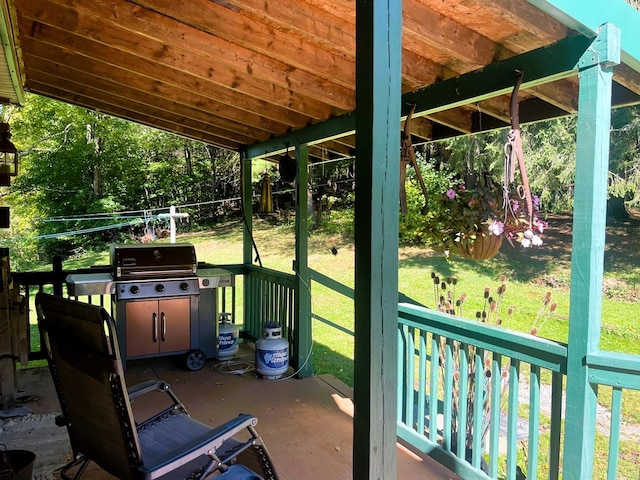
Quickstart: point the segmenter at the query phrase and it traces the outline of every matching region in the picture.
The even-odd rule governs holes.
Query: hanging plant
[[[435,209],[431,219],[438,228],[441,241],[447,253],[458,253],[464,257],[475,260],[483,260],[493,257],[499,250],[505,238],[512,245],[519,244],[525,248],[542,246],[543,241],[541,235],[546,227],[546,223],[538,218],[540,207],[539,198],[530,192],[520,137],[516,97],[523,76],[518,75],[511,102],[512,124],[504,149],[502,183],[495,179],[500,178],[491,168],[479,165],[478,152],[469,151],[465,174],[452,175],[451,180],[443,192],[434,195]],[[515,173],[519,170],[519,178]]]

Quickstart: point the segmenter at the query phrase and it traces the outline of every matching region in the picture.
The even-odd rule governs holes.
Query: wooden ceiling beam
[[[623,86],[634,92],[640,92],[640,76],[639,78],[638,73],[625,64],[621,64],[614,67],[614,80]]]
[[[53,58],[65,58],[64,65],[74,70],[78,76],[79,72],[91,70],[93,76],[104,78],[112,82],[114,91],[126,85],[134,89],[157,97],[170,99],[208,115],[219,116],[274,134],[281,134],[287,131],[288,125],[263,118],[256,114],[207,98],[200,94],[160,82],[124,69],[88,58],[71,55],[57,46],[35,41],[35,39],[23,39],[23,44],[28,47],[27,51],[35,51],[44,56],[39,60],[51,62],[47,70],[54,71],[57,67],[57,63],[47,60]]]
[[[469,70],[481,67],[493,61],[496,49],[496,44],[461,24],[436,12],[415,0],[403,0],[403,34],[405,38],[411,38],[417,43],[424,43],[426,47],[431,49],[432,53],[428,56],[435,59],[440,64],[450,67],[448,59],[455,58],[461,63],[466,64]]]
[[[39,91],[41,95],[102,113],[138,123],[155,128],[180,135],[188,138],[223,147],[234,151],[238,151],[240,145],[227,139],[208,134],[204,134],[199,131],[194,131],[178,123],[165,121],[152,116],[135,114],[125,109],[120,108],[109,103],[96,102],[95,99],[76,94],[70,94],[59,89],[33,81],[33,87]]]
[[[404,20],[405,28],[410,30],[415,36],[417,41],[428,41],[433,42],[432,48],[441,49],[443,44],[447,48],[440,53],[445,59],[452,55],[458,60],[446,66],[459,74],[467,73],[496,59],[505,59],[524,52],[527,48],[522,46],[516,51],[506,49],[497,42],[503,39],[498,32],[503,31],[502,36],[508,36],[508,32],[520,32],[524,29],[519,25],[513,11],[530,15],[531,19],[539,21],[541,16],[550,20],[553,25],[546,27],[532,27],[535,31],[545,35],[545,41],[538,39],[529,43],[528,50],[534,49],[563,37],[567,29],[562,30],[561,25],[528,4],[520,1],[514,6],[507,0],[490,9],[487,2],[445,2],[429,0],[404,0],[405,11],[411,11],[419,19],[408,24],[406,14]],[[534,88],[533,93],[551,104],[568,112],[575,113],[577,107],[575,97],[576,85],[567,79],[551,88],[546,84]],[[460,24],[451,21],[450,18],[460,18]],[[496,16],[504,19],[503,23],[495,21]],[[472,28],[462,27],[469,24]]]
[[[340,108],[332,107],[330,98],[325,95],[322,101],[305,95],[286,86],[270,83],[269,79],[259,78],[255,74],[247,72],[247,65],[241,70],[235,70],[220,62],[193,52],[176,47],[174,43],[167,42],[157,34],[155,38],[133,32],[103,18],[93,16],[83,10],[81,15],[76,14],[72,26],[69,18],[73,18],[73,11],[57,4],[55,0],[49,1],[42,0],[49,8],[42,10],[25,10],[23,14],[28,18],[66,31],[83,38],[88,42],[104,45],[104,55],[108,55],[115,50],[125,52],[130,57],[142,58],[144,63],[138,68],[145,68],[143,64],[151,62],[151,69],[155,63],[159,68],[176,69],[178,73],[194,76],[193,82],[208,83],[236,92],[240,92],[255,98],[293,111],[315,119],[322,119],[353,106],[353,91],[345,89],[341,92],[345,97],[340,99]],[[190,28],[179,24],[176,28],[184,30]],[[93,48],[97,55],[100,51],[97,46]],[[188,32],[182,31],[183,35],[189,36]],[[226,55],[232,55],[233,51],[228,51]],[[167,21],[165,17],[154,15]]]
[[[559,40],[567,35],[568,29],[559,22],[535,8],[527,0],[493,0],[489,2],[481,0],[466,0],[462,2],[444,2],[437,0],[417,0],[443,15],[454,18],[471,29],[517,53],[521,53]]]
[[[436,63],[415,52],[405,48],[403,51],[402,74],[404,79],[411,83],[406,86],[409,88],[403,89],[403,92],[412,91],[433,83],[442,77],[442,67]]]
[[[564,110],[567,113],[577,114],[577,93],[578,87],[576,79],[565,79],[551,83],[537,86],[527,89],[528,92],[550,104],[557,108]]]
[[[413,118],[410,127],[410,132],[412,135],[424,140],[431,140],[433,133],[433,121],[425,117],[417,117]],[[403,127],[404,129],[404,122]]]
[[[350,134],[334,139],[335,142],[348,147],[352,149],[356,148],[355,134]]]
[[[332,140],[320,143],[315,145],[321,153],[321,157],[327,157],[331,154],[342,157],[347,157],[355,155],[355,150],[354,148],[339,142]]]
[[[317,46],[348,57],[353,57],[355,50],[355,18],[350,19],[336,15],[335,11],[327,11],[312,3],[303,1],[297,2],[293,9],[290,1],[285,0],[270,0],[266,2],[262,0],[225,0],[225,4],[235,7],[238,11],[263,23],[268,22],[277,28],[303,40],[309,39]]]
[[[222,86],[171,67],[164,63],[158,63],[93,41],[87,38],[80,37],[51,25],[39,24],[34,34],[36,40],[55,45],[59,45],[63,48],[73,48],[74,54],[86,57],[87,60],[94,59],[103,61],[127,71],[137,73],[151,79],[155,78],[161,79],[162,83],[172,85],[177,88],[185,88],[217,101],[249,111],[258,112],[263,116],[290,126],[303,126],[309,124],[311,119],[307,116],[290,110],[285,107],[275,105],[258,98],[247,96],[232,88],[219,88]],[[26,23],[35,20],[23,18]]]
[[[252,143],[258,140],[265,140],[269,138],[269,133],[260,131],[222,119],[217,120],[214,127],[207,126],[206,121],[211,121],[211,116],[206,120],[193,118],[194,112],[186,108],[181,108],[170,101],[156,98],[149,102],[149,97],[142,92],[129,90],[125,88],[119,89],[117,95],[100,87],[102,79],[78,72],[75,81],[66,80],[62,82],[60,77],[53,75],[47,71],[39,71],[33,68],[30,72],[29,85],[40,84],[66,92],[70,95],[77,94],[87,98],[93,98],[103,103],[110,102],[124,110],[139,114],[144,114],[170,122],[182,124],[195,131],[200,131],[204,133],[214,133],[217,137],[226,138],[238,144]]]
[[[169,18],[156,12],[143,9],[124,1],[95,0],[85,4],[79,4],[74,10],[81,13],[84,20],[82,27],[89,37],[99,41],[98,34],[112,36],[120,49],[143,53],[146,43],[150,44],[151,53],[146,57],[153,58],[164,49],[158,60],[177,58],[187,67],[186,71],[201,66],[200,77],[209,78],[214,71],[217,82],[226,77],[225,85],[232,85],[242,91],[246,88],[259,90],[249,94],[267,99],[275,98],[274,102],[296,108],[296,96],[302,97],[299,102],[313,112],[313,102],[319,103],[315,108],[321,111],[331,106],[341,111],[350,111],[354,104],[354,91],[305,72],[300,71],[207,33]],[[65,3],[60,0],[50,0],[51,7],[46,10],[64,10]],[[79,22],[75,29],[77,34],[81,26]]]
[[[271,27],[260,21],[242,14],[232,5],[226,2],[215,2],[207,0],[191,0],[187,2],[168,2],[164,0],[135,0],[135,4],[162,14],[181,22],[222,38],[240,46],[280,61],[286,62],[294,67],[314,74],[348,88],[353,88],[355,81],[355,64],[352,59],[337,55],[328,50],[319,49],[306,38],[293,37],[290,32]]]
[[[448,127],[461,133],[466,134],[472,133],[473,131],[472,124],[473,126],[472,116],[471,112],[464,108],[455,108],[453,109],[447,110],[427,115],[426,117],[435,122]]]

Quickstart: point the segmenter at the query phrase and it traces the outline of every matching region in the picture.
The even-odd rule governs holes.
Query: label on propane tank
[[[270,368],[280,368],[288,366],[288,348],[282,348],[284,349],[270,350],[257,350],[257,354],[259,362],[266,366]]]
[[[235,332],[223,333],[219,335],[219,349],[226,349],[233,348],[238,342],[238,331]]]

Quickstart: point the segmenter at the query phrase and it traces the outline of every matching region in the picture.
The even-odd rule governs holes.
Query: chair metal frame
[[[218,477],[263,479],[260,475],[241,477],[238,468],[234,474],[232,464],[236,462],[239,455],[254,451],[258,453],[267,473],[264,478],[278,480],[267,450],[255,429],[257,418],[247,414],[242,414],[216,427],[212,427],[192,418],[167,383],[160,380],[152,380],[127,389],[113,318],[102,307],[39,292],[36,298],[39,327],[45,344],[49,367],[62,411],[56,423],[67,428],[74,459],[62,468],[61,475],[64,479],[78,479],[92,461],[111,474],[125,480],[177,479],[204,478],[217,471],[224,472]],[[131,404],[132,400],[151,392],[163,392],[169,396],[159,403],[169,404],[141,422],[136,421]]]

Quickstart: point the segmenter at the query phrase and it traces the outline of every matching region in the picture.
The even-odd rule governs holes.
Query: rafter
[[[163,14],[181,23],[187,24],[216,36],[220,37],[240,46],[281,61],[285,61],[298,68],[314,74],[348,88],[354,86],[355,76],[355,65],[351,60],[316,47],[306,39],[294,37],[287,32],[272,28],[257,20],[238,13],[231,5],[224,2],[217,3],[206,0],[192,0],[188,2],[178,2],[162,0],[135,0],[136,4]],[[244,32],[252,32],[249,37]],[[207,16],[201,15],[206,11]]]
[[[181,94],[176,96],[176,87],[166,83],[157,82],[147,76],[136,74],[128,70],[88,58],[80,58],[70,55],[64,67],[74,69],[74,76],[82,79],[82,72],[90,69],[93,75],[114,83],[113,87],[109,91],[118,89],[125,85],[142,92],[161,98],[171,98],[176,97],[178,102],[190,106],[194,106],[204,114],[222,115],[228,119],[258,128],[273,134],[284,133],[287,128],[287,124],[263,118],[245,110],[230,106],[204,96],[200,92],[177,89]],[[33,39],[25,39],[24,43],[28,46],[30,42],[35,42],[38,46],[29,49],[40,52],[43,57],[35,57],[27,56],[26,60],[38,58],[38,62],[47,62],[49,66],[40,66],[42,70],[53,71],[57,70],[57,65],[48,59],[60,55],[56,46],[37,42]],[[91,80],[90,76],[87,81]]]
[[[70,96],[68,93],[56,88],[33,81],[30,88],[36,88],[48,97],[68,103],[131,121],[177,134],[185,137],[202,141],[207,143],[219,145],[232,150],[238,149],[239,145],[225,138],[219,137],[215,135],[207,135],[203,138],[200,132],[196,132],[179,123],[166,121],[153,116],[134,114],[127,110],[117,107],[110,103],[103,103],[92,98],[76,94]]]
[[[212,133],[219,137],[229,139],[238,144],[254,141],[258,138],[265,140],[271,137],[269,133],[221,118],[216,124],[215,128],[203,129],[204,112],[196,112],[186,107],[177,105],[171,101],[157,97],[152,97],[140,91],[121,87],[116,94],[104,89],[102,84],[111,82],[102,78],[94,77],[78,72],[75,81],[60,82],[60,78],[50,73],[50,69],[39,70],[35,68],[30,78],[30,86],[34,82],[39,84],[57,88],[59,92],[68,92],[69,97],[75,93],[88,98],[93,98],[105,104],[110,102],[116,105],[121,105],[133,114],[143,114],[167,121],[189,126],[194,132],[199,131],[201,137]],[[67,67],[58,67],[63,69]]]

